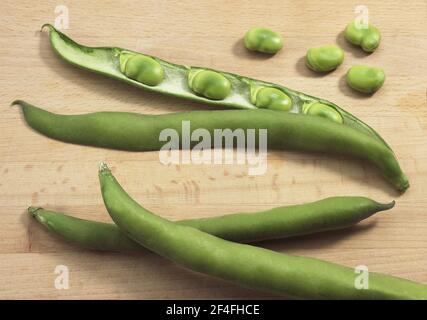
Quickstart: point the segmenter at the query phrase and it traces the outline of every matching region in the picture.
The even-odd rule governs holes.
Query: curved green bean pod
[[[128,237],[114,224],[85,220],[77,218],[58,212],[48,210],[38,207],[28,207],[28,213],[38,221],[42,225],[54,234],[60,237],[70,243],[87,249],[118,252],[132,253],[140,251],[142,247]]]
[[[150,250],[174,262],[191,270],[227,280],[240,285],[260,290],[269,291],[288,296],[313,299],[427,299],[427,286],[402,279],[377,273],[369,272],[369,289],[356,289],[355,282],[357,275],[353,269],[335,264],[315,259],[288,255],[253,246],[227,241],[191,227],[176,224],[160,217],[143,208],[124,191],[105,164],[101,164],[99,174],[102,195],[107,209],[112,219],[123,232],[140,244]]]
[[[284,107],[284,112],[303,114],[307,104],[319,103],[326,109],[332,109],[324,114],[335,112],[336,115],[330,119],[334,121],[338,118],[339,122],[346,126],[350,126],[379,140],[386,145],[384,141],[377,132],[357,118],[330,101],[314,97],[279,85],[234,74],[201,67],[179,65],[148,55],[116,47],[90,47],[79,44],[62,33],[49,24],[45,24],[42,28],[48,28],[51,46],[58,55],[68,62],[81,68],[113,78],[147,90],[215,105],[244,109],[253,109],[269,107],[262,104],[259,100],[265,98],[256,96],[258,92],[264,92],[260,89],[269,88],[276,89],[287,96],[286,100],[291,105]],[[150,71],[154,69],[162,68],[164,75],[153,76],[145,83],[137,80],[133,72],[128,76],[127,70],[131,58],[137,56],[150,58],[146,68]],[[210,75],[218,77],[212,93],[207,83],[201,83],[201,88],[190,86],[195,75],[208,70]],[[272,108],[277,108],[277,103],[272,103]],[[157,67],[153,66],[153,62],[157,62]]]
[[[249,242],[289,237],[345,228],[354,225],[378,212],[390,209],[394,206],[394,202],[382,204],[365,197],[333,197],[310,203],[273,208],[265,211],[254,213],[238,213],[215,217],[177,221],[177,224],[192,227],[230,241]],[[141,250],[141,246],[130,239],[113,224],[80,219],[58,212],[47,210],[37,207],[29,207],[28,211],[37,221],[53,233],[69,242],[85,248],[105,251],[128,252],[136,252]]]
[[[158,140],[163,129],[174,129],[182,138],[182,121],[190,121],[192,131],[200,128],[208,130],[213,138],[215,129],[255,129],[257,137],[259,129],[267,129],[267,147],[273,149],[292,149],[305,151],[324,152],[349,156],[364,159],[376,165],[381,171],[398,190],[403,191],[409,187],[409,183],[405,175],[402,171],[392,150],[377,139],[356,130],[350,127],[341,125],[321,117],[307,116],[270,110],[223,110],[180,112],[162,115],[144,115],[132,113],[112,112],[101,112],[83,115],[62,115],[54,114],[19,100],[13,103],[21,106],[26,121],[34,129],[49,137],[59,140],[72,143],[132,151],[147,151],[160,150],[166,142]],[[198,143],[192,140],[192,146]]]

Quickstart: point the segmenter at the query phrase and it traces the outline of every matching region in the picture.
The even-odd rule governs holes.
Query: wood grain
[[[373,168],[363,163],[327,156],[288,152],[269,152],[267,174],[256,177],[248,176],[246,165],[183,165],[166,167],[159,162],[158,153],[130,153],[70,145],[47,139],[25,126],[18,108],[7,107],[15,99],[22,99],[55,112],[73,114],[104,110],[156,113],[211,107],[147,92],[73,67],[60,60],[51,50],[46,33],[38,32],[44,22],[54,22],[56,1],[35,2],[2,0],[0,4],[1,19],[0,58],[0,131],[0,298],[96,299],[193,298],[262,298],[274,296],[245,289],[182,269],[148,252],[135,256],[90,252],[73,247],[46,233],[25,214],[28,205],[37,205],[65,211],[79,217],[109,221],[102,203],[97,178],[97,164],[106,160],[127,190],[148,208],[169,219],[209,216],[239,211],[256,211],[274,206],[307,202],[334,195],[363,195],[382,201],[397,200],[396,208],[347,230],[283,241],[265,242],[262,246],[283,252],[315,257],[351,266],[366,265],[369,269],[427,283],[427,104],[426,100],[427,68],[427,4],[424,0],[391,2],[367,1],[371,20],[382,31],[383,41],[375,53],[367,55],[343,41],[342,29],[354,17],[355,1],[281,1],[86,1],[68,3],[70,22],[67,34],[82,43],[95,46],[113,45],[145,52],[178,63],[211,67],[283,84],[291,88],[334,101],[375,128],[392,146],[411,182],[411,188],[402,196],[397,195]],[[387,77],[384,87],[370,98],[360,95],[348,89],[343,78],[347,69],[353,64],[366,64],[384,67]],[[281,33],[285,40],[285,49],[271,59],[247,52],[240,41],[246,30],[254,24],[269,27]],[[305,68],[303,58],[308,47],[337,42],[345,50],[346,58],[340,69],[325,76],[317,75]],[[54,289],[55,267],[62,264],[70,269],[70,287],[67,291]]]

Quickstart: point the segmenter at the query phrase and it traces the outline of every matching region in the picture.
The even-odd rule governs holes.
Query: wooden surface
[[[368,269],[427,283],[427,105],[426,101],[427,67],[427,5],[425,0],[388,2],[366,0],[372,22],[381,30],[383,38],[380,48],[371,56],[345,43],[341,32],[353,16],[358,1],[310,1],[86,1],[68,3],[70,23],[65,33],[82,43],[94,46],[112,45],[142,51],[177,63],[211,67],[283,84],[291,88],[331,100],[374,127],[392,146],[411,182],[411,188],[400,197],[370,165],[328,156],[288,152],[269,152],[267,174],[250,178],[245,165],[185,165],[166,167],[159,162],[158,153],[130,153],[70,145],[45,138],[26,126],[18,108],[8,106],[15,99],[22,99],[55,112],[74,114],[104,110],[154,113],[211,108],[204,105],[151,93],[75,68],[60,60],[51,50],[46,33],[38,32],[44,22],[54,22],[56,1],[35,2],[2,0],[0,4],[1,19],[0,58],[0,104],[2,108],[0,118],[0,298],[132,298],[257,298],[274,296],[249,290],[184,270],[148,252],[135,256],[85,251],[69,245],[50,235],[26,215],[26,206],[33,205],[64,211],[79,217],[109,221],[99,191],[97,169],[99,161],[108,161],[119,180],[135,199],[163,217],[174,219],[211,216],[239,211],[257,211],[274,206],[307,202],[334,195],[363,195],[382,201],[397,200],[396,208],[347,230],[289,240],[265,242],[262,246],[283,252],[319,258],[350,266],[367,265]],[[346,71],[353,64],[366,64],[384,67],[387,77],[384,87],[372,97],[365,97],[350,90],[342,79]],[[347,53],[343,65],[333,73],[322,76],[311,73],[304,65],[303,59],[307,47],[337,42]],[[274,57],[268,58],[246,52],[241,39],[247,29],[254,25],[269,27],[281,33],[285,40],[284,49]],[[70,272],[69,290],[54,289],[56,265],[66,265]]]

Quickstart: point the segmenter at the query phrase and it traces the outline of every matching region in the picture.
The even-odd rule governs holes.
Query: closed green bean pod
[[[391,209],[395,203],[382,204],[365,197],[333,197],[310,203],[273,208],[265,211],[253,213],[238,213],[206,218],[177,221],[177,224],[192,227],[227,240],[242,242],[250,242],[280,238],[284,238],[333,230],[349,227],[363,220],[380,211]],[[29,207],[28,211],[38,222],[52,232],[67,241],[78,246],[90,249],[106,251],[127,252],[135,252],[140,251],[142,247],[130,239],[113,224],[80,219],[58,212],[52,211],[37,207]]]
[[[62,115],[54,114],[31,105],[22,101],[14,101],[22,107],[25,120],[32,128],[49,137],[71,143],[131,151],[147,151],[160,150],[166,142],[159,140],[163,129],[173,129],[182,137],[182,121],[190,121],[191,130],[206,129],[213,138],[215,129],[255,129],[257,137],[260,129],[267,129],[267,146],[271,149],[288,149],[336,154],[367,160],[378,167],[385,176],[398,190],[403,191],[409,187],[409,183],[405,175],[402,171],[392,150],[378,139],[347,126],[319,117],[301,115],[269,110],[245,110],[195,111],[174,113],[162,115],[146,115],[118,112],[101,112],[83,115]],[[192,145],[198,143],[192,140]],[[211,140],[211,146],[215,145]],[[258,142],[258,137],[254,140]]]
[[[312,299],[427,299],[427,286],[406,280],[382,274],[369,272],[369,288],[357,289],[355,283],[356,274],[353,269],[328,262],[314,259],[283,254],[258,247],[227,241],[191,227],[181,225],[171,222],[156,215],[143,208],[124,191],[106,166],[102,164],[100,168],[99,176],[104,203],[112,219],[123,232],[140,244],[150,250],[178,264],[191,270],[233,282],[246,287],[273,292],[287,296]]]
[[[137,252],[141,250],[141,246],[132,240],[117,228],[115,224],[86,220],[77,218],[58,212],[48,210],[38,207],[29,207],[27,212],[52,233],[60,237],[71,244],[88,249],[104,251],[131,253]]]

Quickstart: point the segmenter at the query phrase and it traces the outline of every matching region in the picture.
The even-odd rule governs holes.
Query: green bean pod
[[[382,274],[369,272],[369,288],[357,289],[355,283],[357,275],[353,269],[320,260],[283,254],[262,248],[228,241],[214,236],[191,227],[181,225],[171,222],[156,215],[143,208],[124,191],[105,164],[101,164],[99,174],[102,195],[107,209],[112,219],[121,230],[138,243],[150,250],[178,264],[191,270],[233,282],[246,287],[273,292],[283,295],[301,298],[316,299],[427,299],[427,286],[406,280]]]
[[[303,111],[303,106],[317,102],[337,114],[340,123],[372,136],[387,145],[377,132],[359,119],[330,101],[305,94],[280,85],[243,76],[235,74],[202,67],[179,65],[148,55],[117,47],[90,47],[79,44],[49,24],[45,24],[42,28],[48,28],[51,46],[58,55],[67,62],[87,70],[104,75],[147,90],[214,105],[242,109],[254,109],[263,108],[281,110],[285,113],[294,113],[306,115]],[[254,96],[254,91],[261,93]],[[336,121],[336,116],[329,120]],[[262,89],[275,89],[273,90],[260,90]]]
[[[32,128],[49,137],[62,141],[78,144],[132,151],[149,151],[160,150],[166,142],[159,140],[163,129],[174,129],[182,138],[182,121],[190,121],[191,130],[202,129],[208,130],[212,139],[214,129],[255,129],[257,142],[260,129],[267,129],[267,146],[271,149],[288,149],[317,152],[323,152],[348,156],[367,160],[377,166],[385,176],[398,190],[403,191],[409,187],[409,183],[405,175],[402,171],[392,150],[377,139],[346,126],[318,117],[287,113],[271,110],[226,110],[181,112],[162,115],[146,115],[118,112],[101,112],[83,115],[62,115],[54,114],[31,105],[23,101],[18,100],[13,103],[22,107],[25,120]],[[199,142],[192,141],[192,147]]]
[[[93,250],[132,253],[137,252],[141,250],[141,246],[128,237],[114,224],[93,221],[76,218],[62,213],[48,210],[38,207],[29,207],[27,212],[52,233],[72,244],[84,248]]]
[[[180,225],[189,226],[227,240],[241,242],[251,242],[290,237],[340,229],[352,226],[378,212],[390,209],[394,206],[394,202],[382,204],[365,197],[331,197],[315,202],[297,205],[279,207],[255,213],[238,213],[206,218],[185,220],[174,222]],[[71,243],[84,248],[104,251],[127,252],[139,252],[142,247],[129,238],[118,229],[116,225],[112,224],[80,219],[58,212],[48,210],[38,207],[31,207],[27,209],[29,214],[50,231]]]

